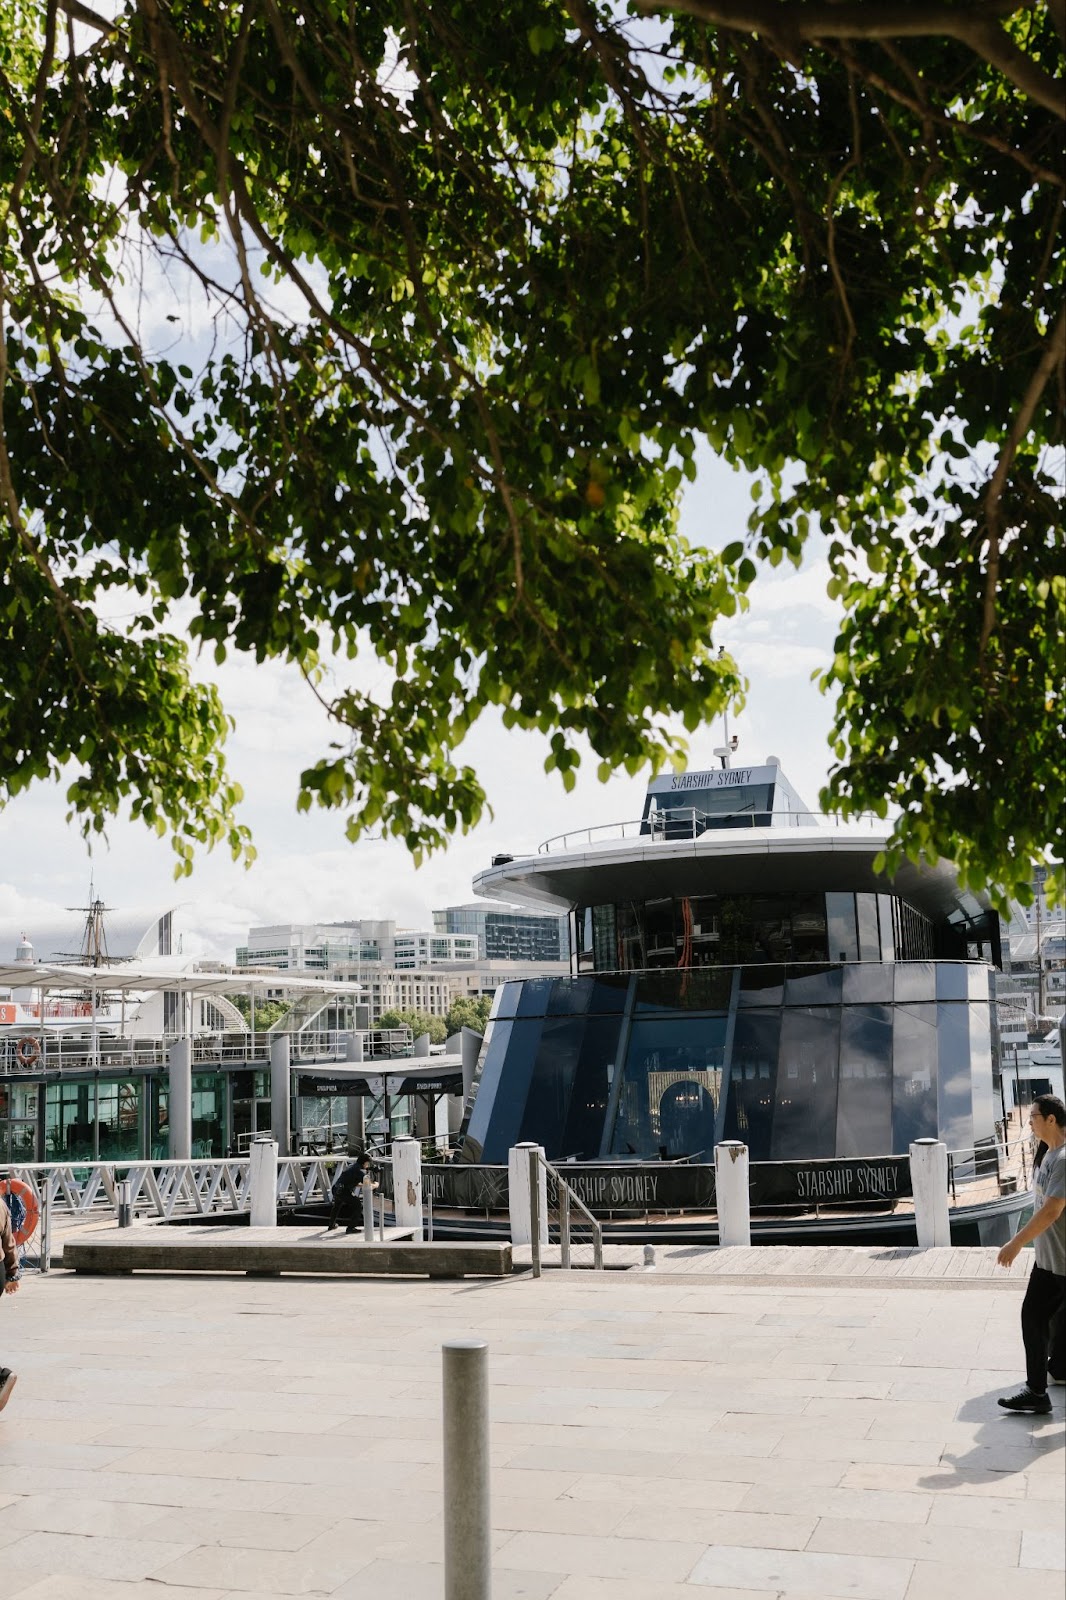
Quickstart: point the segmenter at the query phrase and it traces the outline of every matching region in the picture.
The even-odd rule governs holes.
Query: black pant
[[[330,1229],[336,1226],[339,1218],[343,1218],[351,1229],[361,1225],[363,1216],[362,1201],[362,1186],[356,1187],[339,1183],[334,1188],[329,1225]]]
[[[1025,1351],[1027,1384],[1034,1393],[1045,1393],[1047,1386],[1047,1373],[1052,1322],[1058,1312],[1054,1346],[1050,1351],[1052,1364],[1058,1376],[1066,1373],[1066,1319],[1062,1314],[1066,1299],[1066,1277],[1034,1265],[1031,1271],[1021,1311],[1021,1325]]]

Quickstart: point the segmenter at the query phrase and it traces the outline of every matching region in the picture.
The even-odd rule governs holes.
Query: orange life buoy
[[[30,1186],[18,1179],[0,1180],[0,1198],[5,1199],[11,1216],[12,1230],[16,1244],[23,1244],[33,1237],[39,1218],[39,1207],[36,1195]]]
[[[41,1045],[39,1040],[32,1036],[26,1036],[18,1040],[16,1048],[16,1055],[19,1063],[23,1066],[33,1066],[41,1057]]]

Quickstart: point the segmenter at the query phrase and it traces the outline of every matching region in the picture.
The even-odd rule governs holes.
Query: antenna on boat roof
[[[713,753],[714,757],[719,759],[723,770],[729,767],[731,754],[736,752],[739,744],[739,739],[737,735],[730,736],[729,729],[728,704],[723,710],[724,741],[722,746],[714,748]],[[719,652],[720,657],[725,653],[725,647],[720,645]]]

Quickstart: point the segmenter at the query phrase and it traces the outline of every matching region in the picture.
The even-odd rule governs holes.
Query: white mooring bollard
[[[278,1143],[272,1138],[257,1138],[252,1143],[250,1150],[250,1226],[255,1227],[277,1227]]]
[[[946,1144],[927,1137],[911,1143],[909,1153],[918,1248],[950,1247],[950,1217],[948,1197],[948,1154]]]
[[[442,1348],[443,1375],[444,1600],[491,1600],[490,1482],[489,1435],[488,1349],[483,1340],[445,1342]]]
[[[508,1187],[511,1241],[513,1246],[528,1245],[532,1243],[530,1168],[529,1151],[539,1149],[543,1158],[543,1149],[531,1142],[525,1142],[510,1149],[508,1157]],[[547,1175],[543,1162],[538,1163],[539,1179],[538,1189],[539,1203],[539,1233],[542,1246],[547,1246],[548,1240]]]
[[[420,1142],[415,1138],[401,1137],[393,1140],[392,1151],[393,1201],[396,1227],[412,1227],[417,1240],[421,1241],[423,1230],[422,1169]]]
[[[746,1144],[734,1141],[718,1144],[715,1148],[715,1176],[719,1245],[731,1247],[751,1247],[749,1180],[749,1153]]]

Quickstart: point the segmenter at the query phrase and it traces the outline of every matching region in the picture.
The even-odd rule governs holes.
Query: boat
[[[871,1190],[850,1208],[823,1204],[814,1170],[904,1163],[915,1139],[943,1140],[950,1151],[957,1238],[989,1244],[1007,1238],[1024,1199],[1019,1117],[1008,1112],[1000,1074],[994,978],[1003,963],[1002,926],[989,896],[964,888],[949,862],[902,863],[890,878],[879,867],[889,828],[874,816],[843,823],[810,810],[772,756],[753,766],[732,765],[727,747],[712,768],[653,778],[639,819],[549,839],[529,856],[498,856],[473,881],[477,895],[569,913],[571,976],[505,983],[496,995],[464,1115],[462,1161],[499,1166],[518,1142],[536,1143],[559,1170],[575,1176],[597,1166],[708,1167],[716,1145],[733,1140],[747,1145],[753,1170],[777,1168],[775,1237],[825,1233],[827,1208],[835,1231],[897,1241],[914,1227],[905,1202]]]

